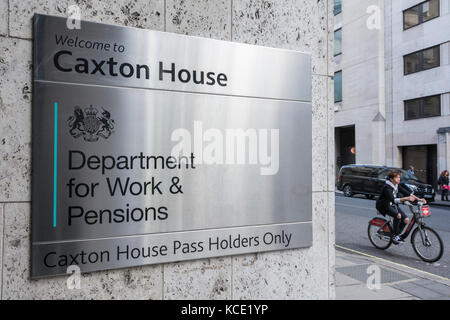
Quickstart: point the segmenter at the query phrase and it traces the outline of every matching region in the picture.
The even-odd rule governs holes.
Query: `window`
[[[427,49],[422,51],[423,56],[422,57],[422,70],[425,70],[440,66],[440,46],[435,46],[435,47]]]
[[[419,53],[415,53],[411,54],[404,56],[404,75],[406,75],[420,71],[420,66],[419,68],[420,60]]]
[[[405,120],[416,119],[421,118],[420,115],[420,111],[421,99],[417,99],[413,100],[405,101]]]
[[[342,0],[334,0],[334,15],[338,15],[337,14],[341,13],[342,9]]]
[[[440,67],[440,45],[434,47],[423,50],[413,53],[404,56],[404,74],[407,75],[413,73],[430,69],[436,67]]]
[[[369,177],[373,178],[377,178],[378,177],[379,169],[379,168],[368,167],[368,171],[369,170],[366,176]]]
[[[334,73],[334,99],[335,103],[337,102],[341,102],[342,100],[342,71],[341,71]]]
[[[415,99],[404,101],[405,113],[405,120],[410,120],[422,118],[432,117],[441,115],[440,95],[436,95],[432,96]]]
[[[383,170],[378,173],[378,178],[381,179],[385,179],[388,175],[390,171],[391,170]]]
[[[439,0],[429,0],[410,8],[403,11],[403,18],[404,30],[415,26],[428,21],[439,16]]]
[[[404,18],[404,29],[407,29],[414,26],[419,24],[419,7],[421,6],[418,6],[405,10],[403,14]]]
[[[423,101],[423,117],[427,117],[440,116],[440,97],[438,94],[437,96],[433,96],[424,98]]]
[[[369,167],[356,166],[351,168],[351,172],[350,175],[357,176],[365,177],[369,177],[374,171],[375,173],[375,169],[370,167]]]
[[[336,56],[342,53],[342,29],[339,29],[334,32],[334,56]]]
[[[435,0],[431,1],[428,1],[422,4],[422,16],[423,22],[429,21],[430,20],[434,18],[439,16],[439,0]]]

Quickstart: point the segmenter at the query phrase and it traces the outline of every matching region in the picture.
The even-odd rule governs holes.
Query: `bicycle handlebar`
[[[415,204],[414,204],[409,201],[404,201],[403,203],[409,206],[417,206],[424,205],[424,202],[420,201],[416,201],[418,202]]]
[[[425,202],[419,201],[418,200],[416,204],[414,204],[409,201],[404,201],[404,205],[405,203],[409,208],[411,212],[411,213],[415,214],[419,214],[420,209],[419,208],[423,206]],[[419,209],[415,210],[414,206],[415,208],[416,205],[418,208]]]

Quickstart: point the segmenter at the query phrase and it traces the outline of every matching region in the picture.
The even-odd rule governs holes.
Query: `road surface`
[[[357,196],[350,198],[345,197],[341,194],[336,194],[336,245],[352,249],[421,270],[447,278],[450,278],[450,207],[431,207],[432,216],[426,219],[426,224],[436,230],[442,238],[444,245],[444,253],[441,259],[434,263],[427,263],[421,260],[413,251],[410,240],[411,234],[402,245],[393,245],[385,251],[374,248],[368,239],[367,232],[368,222],[372,217],[376,216],[375,200],[369,200],[362,196]],[[412,216],[408,207],[403,206],[403,210],[410,216]]]

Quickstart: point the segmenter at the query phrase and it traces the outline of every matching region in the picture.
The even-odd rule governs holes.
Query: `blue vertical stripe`
[[[56,101],[54,104],[54,176],[53,197],[53,227],[56,227],[57,204],[57,158],[58,126],[58,104]]]

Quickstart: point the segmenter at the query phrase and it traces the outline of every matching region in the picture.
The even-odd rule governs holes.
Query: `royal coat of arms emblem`
[[[84,111],[78,106],[74,106],[74,115],[70,116],[67,121],[70,128],[69,133],[75,138],[83,137],[84,140],[90,142],[96,142],[100,137],[107,139],[113,133],[114,125],[114,121],[111,117],[111,113],[103,108],[101,113],[99,116],[99,111],[91,105],[89,108],[85,108]]]

